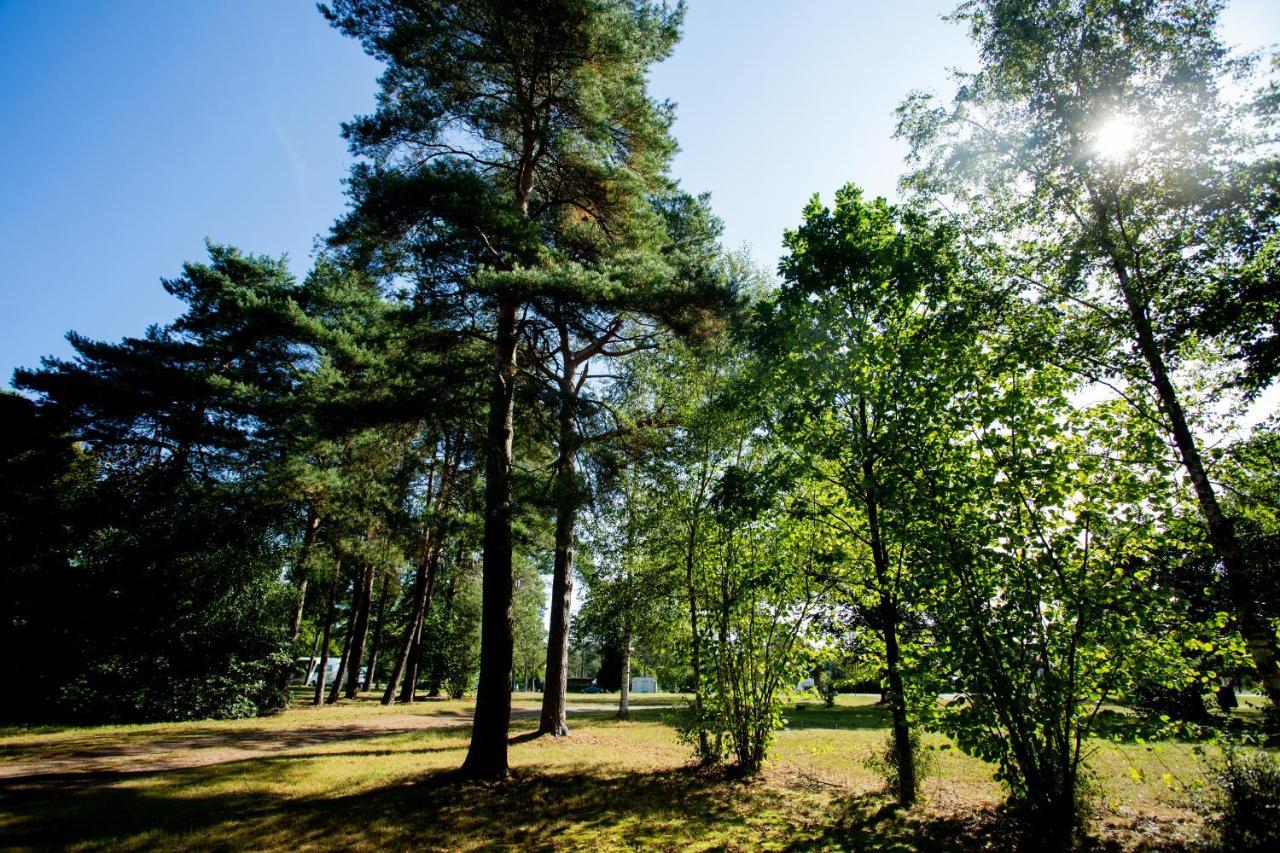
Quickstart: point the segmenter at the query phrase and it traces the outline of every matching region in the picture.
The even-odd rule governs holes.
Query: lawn
[[[856,849],[894,851],[1002,848],[1007,835],[996,809],[1003,796],[989,765],[963,755],[939,735],[925,739],[939,751],[935,775],[926,782],[926,804],[907,814],[893,811],[863,759],[885,741],[886,717],[870,696],[843,696],[833,710],[814,703],[792,706],[766,771],[748,782],[690,767],[690,749],[676,738],[670,707],[679,696],[635,696],[632,721],[612,720],[615,696],[570,696],[572,737],[560,740],[532,739],[538,696],[516,694],[510,780],[489,787],[459,781],[454,774],[467,749],[469,702],[435,701],[384,709],[370,697],[320,709],[303,706],[273,717],[252,720],[107,727],[0,730],[0,848],[227,849],[404,848],[470,850],[507,846],[540,849]],[[1105,847],[1132,848],[1153,842],[1172,847],[1196,829],[1196,819],[1168,782],[1197,778],[1203,770],[1191,744],[1099,743],[1093,763],[1108,795],[1095,832]]]

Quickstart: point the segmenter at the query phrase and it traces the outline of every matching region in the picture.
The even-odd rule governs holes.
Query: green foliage
[[[710,664],[704,695],[704,708],[741,772],[754,772],[762,766],[776,731],[783,724],[782,711],[794,684],[811,668],[811,644],[816,638],[815,610],[828,589],[819,567],[825,563],[827,541],[815,524],[796,519],[788,510],[786,485],[765,473],[766,458],[754,454],[727,470],[717,485],[712,502],[715,525],[709,532],[697,575],[707,618],[706,648]]]
[[[886,789],[894,797],[900,799],[902,795],[899,768],[899,751],[892,733],[888,733],[881,749],[865,756],[863,764],[884,780]],[[913,729],[910,735],[910,745],[912,753],[913,773],[917,796],[923,791],[924,782],[935,773],[936,761],[935,751],[922,745],[918,729]]]
[[[1211,768],[1210,777],[1214,793],[1200,800],[1199,805],[1207,821],[1207,833],[1211,846],[1224,851],[1247,851],[1259,853],[1276,849],[1280,844],[1280,759],[1267,752],[1228,746],[1221,761]]]
[[[835,678],[828,672],[824,670],[819,670],[816,675],[814,687],[819,696],[823,699],[824,705],[828,708],[834,707],[836,696],[838,695],[837,682]]]

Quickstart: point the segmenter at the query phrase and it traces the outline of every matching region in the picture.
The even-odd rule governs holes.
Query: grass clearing
[[[745,781],[690,767],[690,750],[675,737],[670,707],[681,698],[665,694],[634,697],[631,721],[613,720],[616,697],[571,695],[571,738],[533,740],[538,696],[519,693],[513,701],[512,779],[487,787],[456,779],[468,743],[471,702],[435,701],[383,709],[372,696],[323,708],[299,707],[273,717],[248,720],[82,728],[7,729],[0,733],[0,846],[14,848],[125,849],[250,848],[254,849],[403,848],[474,850],[505,846],[538,849],[852,849],[878,850],[1000,849],[1003,832],[997,808],[1003,796],[989,765],[961,754],[942,736],[928,735],[925,742],[938,750],[937,772],[925,785],[927,803],[908,814],[893,811],[863,760],[886,739],[886,714],[869,696],[841,696],[837,707],[793,706],[764,773]],[[1173,848],[1198,824],[1169,788],[1165,775],[1189,781],[1203,771],[1189,743],[1121,744],[1099,741],[1093,764],[1108,794],[1109,812],[1098,822],[1099,834],[1120,849],[1157,838]]]

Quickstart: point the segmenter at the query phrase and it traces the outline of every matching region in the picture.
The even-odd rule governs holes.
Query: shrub
[[[1262,751],[1246,751],[1236,747],[1228,747],[1221,762],[1211,768],[1209,776],[1214,792],[1197,804],[1206,817],[1206,828],[1210,843],[1217,849],[1235,851],[1271,851],[1280,849],[1280,760],[1276,755]]]
[[[837,693],[836,684],[835,680],[830,673],[823,671],[819,671],[815,680],[815,689],[828,708],[834,707]]]
[[[870,755],[864,760],[864,765],[885,780],[887,790],[896,798],[901,799],[901,794],[897,751],[892,731],[887,737],[881,750]],[[910,731],[909,739],[914,759],[915,770],[916,794],[921,792],[925,779],[934,773],[935,766],[935,755],[933,749],[925,747],[921,744],[918,730],[914,728]]]

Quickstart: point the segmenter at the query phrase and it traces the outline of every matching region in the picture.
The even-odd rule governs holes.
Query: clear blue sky
[[[175,276],[185,259],[202,259],[205,236],[263,254],[290,254],[295,273],[305,273],[314,241],[343,209],[342,181],[348,162],[339,122],[371,108],[378,68],[354,43],[328,28],[309,0],[0,0],[0,373],[5,384],[15,367],[70,352],[62,337],[68,329],[111,340],[174,317],[179,307],[159,286],[159,278]],[[955,0],[690,0],[684,40],[653,76],[653,91],[678,103],[676,173],[690,191],[711,191],[730,246],[749,243],[761,264],[775,265],[782,229],[794,224],[807,197],[854,180],[876,194],[893,195],[903,148],[891,139],[893,106],[913,87],[949,92],[947,67],[972,67],[974,56],[959,27],[939,20]],[[1280,41],[1280,2],[1234,0],[1223,25],[1227,42],[1251,48]]]

